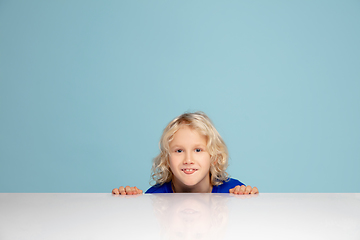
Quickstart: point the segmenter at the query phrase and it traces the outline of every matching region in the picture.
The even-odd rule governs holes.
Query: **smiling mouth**
[[[187,168],[185,169],[180,169],[186,174],[191,174],[195,173],[198,169],[193,169]]]

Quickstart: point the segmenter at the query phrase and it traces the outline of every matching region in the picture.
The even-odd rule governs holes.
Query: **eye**
[[[184,151],[180,149],[179,149],[174,152],[178,153],[182,153]]]
[[[198,148],[194,150],[196,151],[194,152],[201,152],[202,150]]]

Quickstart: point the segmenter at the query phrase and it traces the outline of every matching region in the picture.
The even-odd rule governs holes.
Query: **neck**
[[[172,189],[174,193],[211,193],[212,191],[213,186],[211,185],[210,178],[207,184],[199,184],[192,186],[188,186],[175,179],[172,179]]]

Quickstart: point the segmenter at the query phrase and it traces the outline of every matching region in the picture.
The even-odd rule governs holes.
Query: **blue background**
[[[158,144],[162,131],[169,121],[186,111],[203,111],[209,115],[228,146],[230,154],[229,174],[247,184],[258,187],[261,192],[360,192],[360,1],[354,1],[167,1],[40,1],[4,1],[0,2],[0,192],[108,192],[121,185],[135,185],[144,190],[149,187],[151,161],[158,153]]]

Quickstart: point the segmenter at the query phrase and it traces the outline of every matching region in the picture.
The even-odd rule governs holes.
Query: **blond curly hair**
[[[170,153],[169,146],[174,137],[174,134],[179,130],[181,126],[185,125],[197,131],[202,135],[206,137],[207,143],[207,151],[209,152],[211,159],[210,173],[211,179],[211,184],[216,186],[221,185],[224,181],[228,181],[228,174],[226,171],[228,164],[228,151],[225,143],[208,116],[202,112],[195,112],[193,113],[185,113],[177,117],[168,124],[164,130],[159,143],[160,153],[158,156],[153,159],[151,178],[156,183],[152,185],[161,185],[172,180],[173,174],[171,170],[169,161]]]

